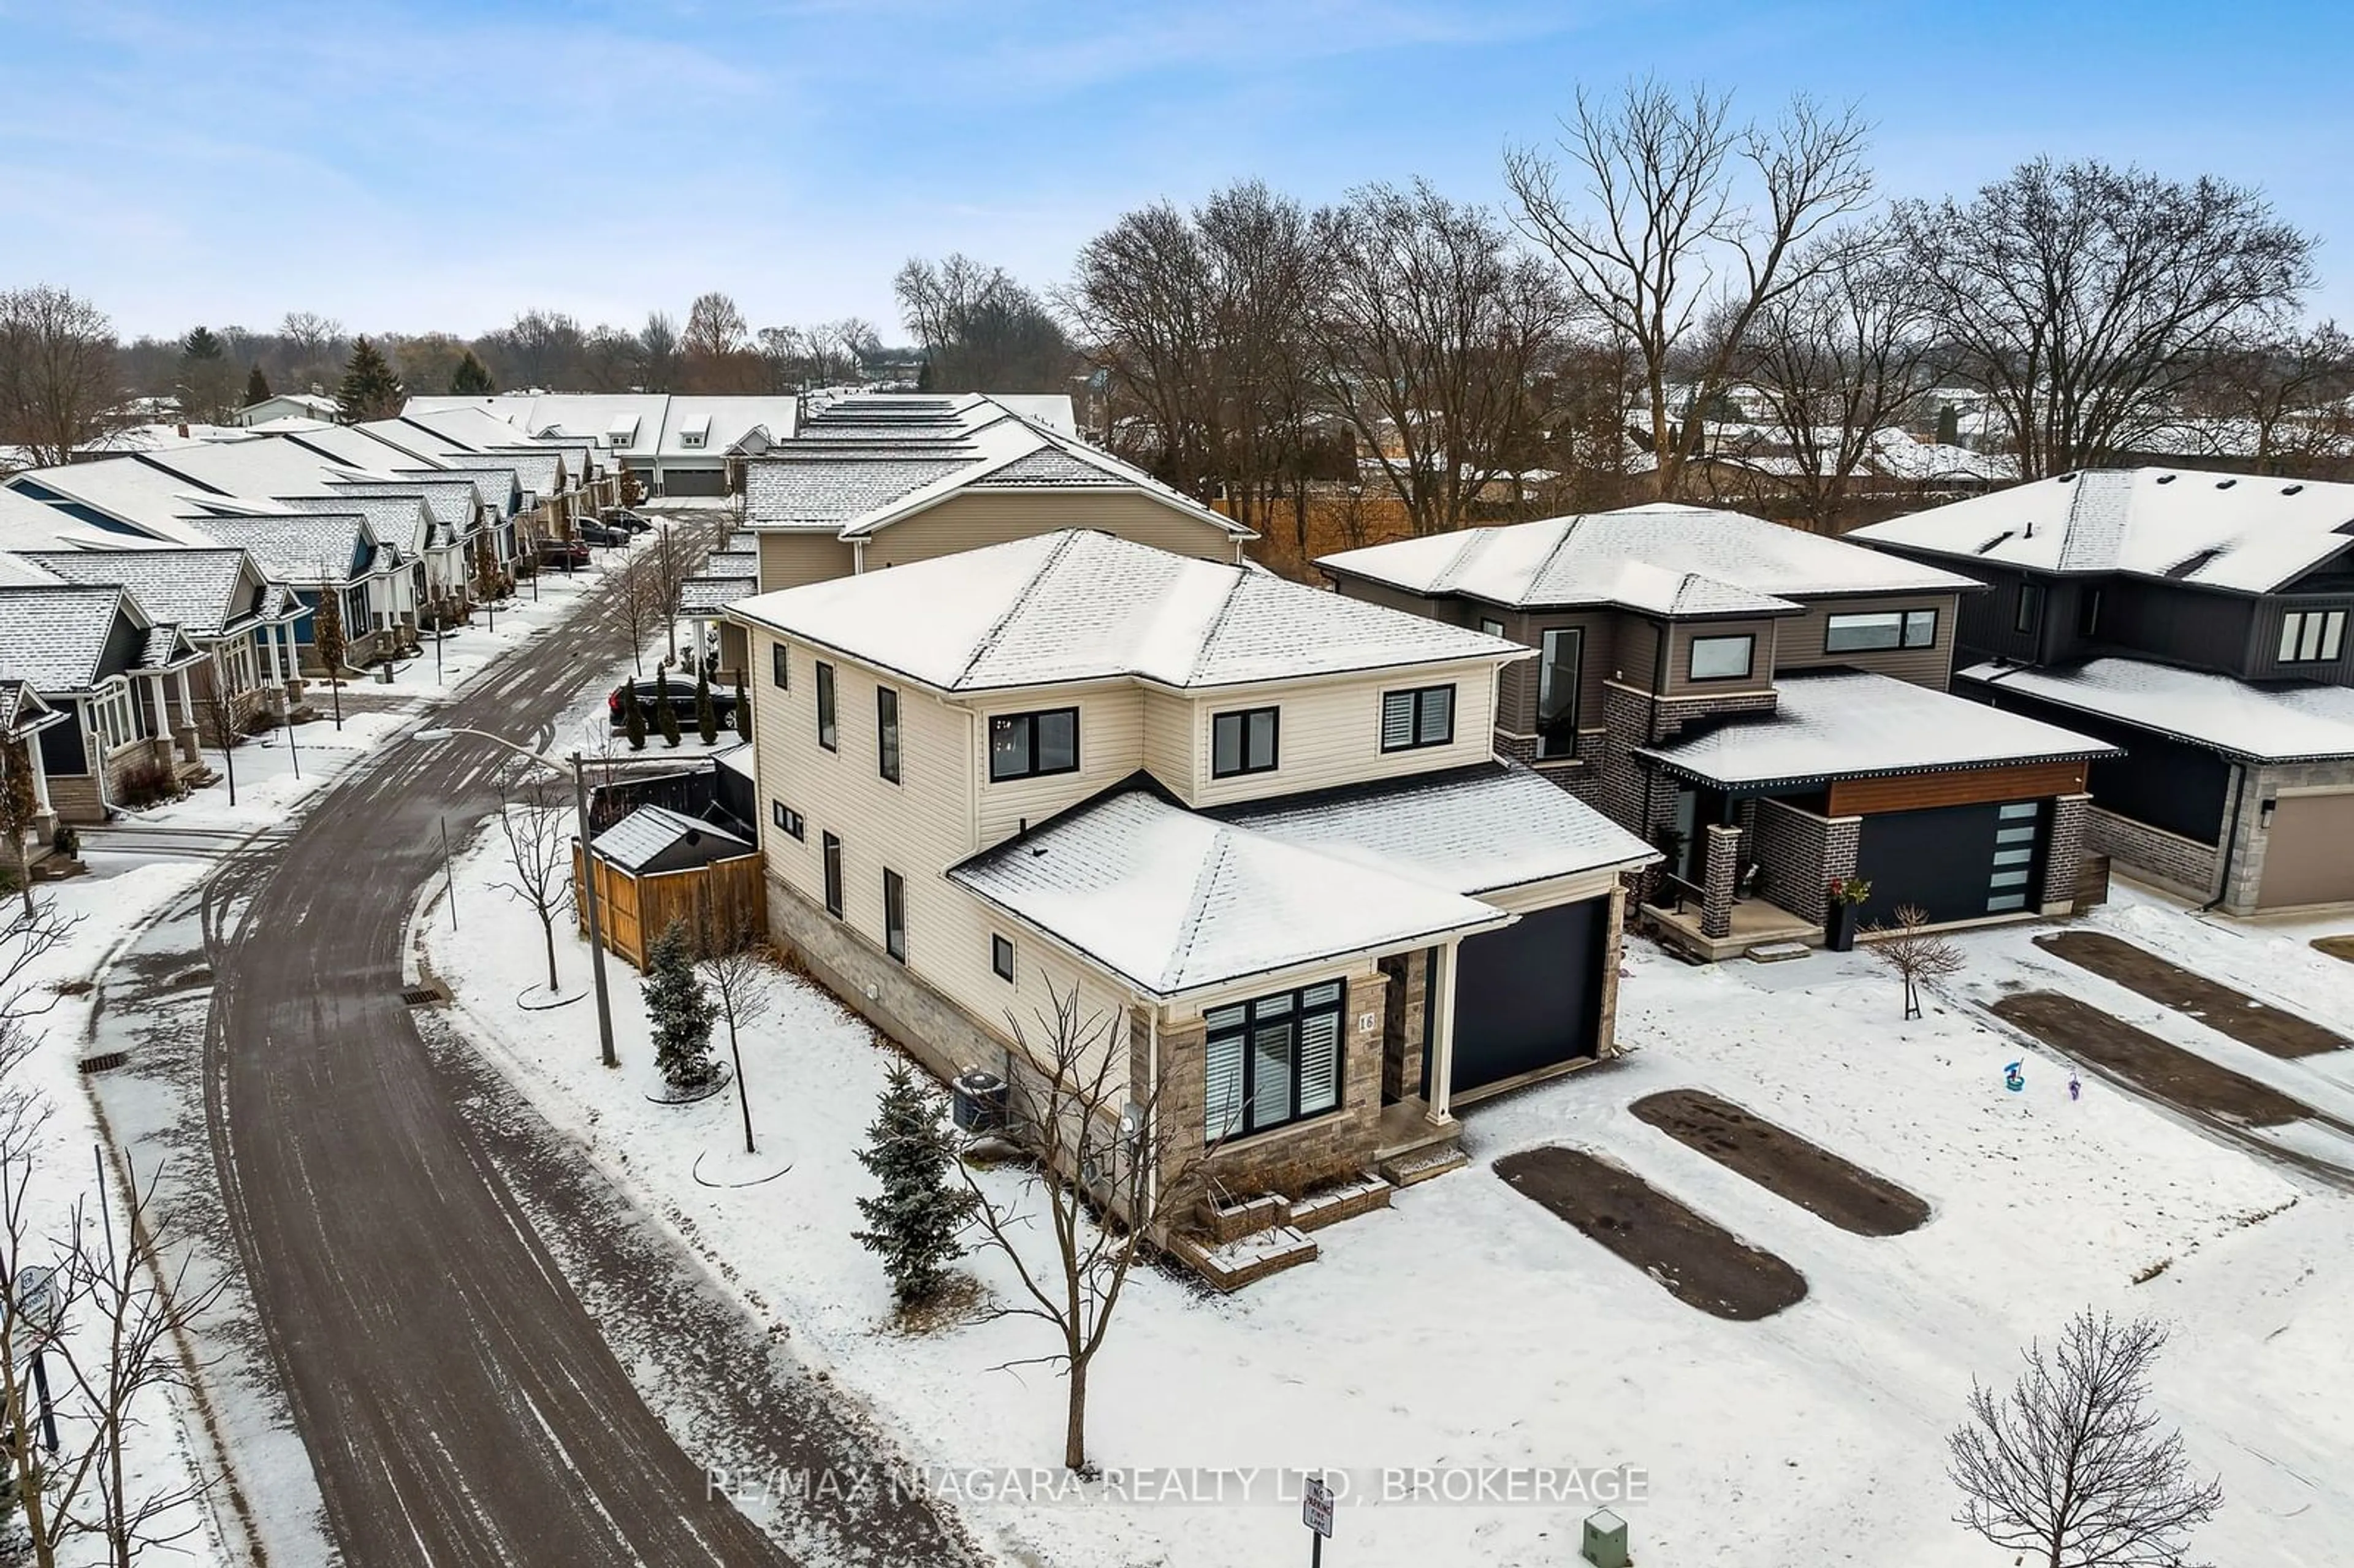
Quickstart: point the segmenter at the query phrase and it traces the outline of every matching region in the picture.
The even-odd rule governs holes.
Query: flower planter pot
[[[1832,951],[1844,952],[1851,950],[1856,939],[1860,918],[1860,905],[1843,899],[1830,901],[1827,924],[1827,947]]]

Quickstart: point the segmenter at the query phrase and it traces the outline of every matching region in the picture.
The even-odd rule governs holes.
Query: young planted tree
[[[2086,1310],[2075,1315],[2055,1345],[2031,1344],[2024,1353],[2025,1372],[2006,1395],[1973,1382],[1969,1422],[1948,1436],[1948,1473],[1965,1498],[1956,1520],[2000,1549],[2031,1555],[2043,1568],[2172,1568],[2180,1563],[2190,1531],[2211,1517],[2223,1501],[2220,1481],[2193,1482],[2179,1432],[2164,1428],[2147,1407],[2149,1369],[2166,1342],[2166,1331],[2152,1319],[2118,1320]]]
[[[1034,1318],[1053,1327],[1060,1343],[1054,1351],[1008,1363],[1059,1365],[1067,1379],[1064,1464],[1075,1472],[1087,1470],[1085,1424],[1089,1370],[1103,1348],[1128,1277],[1143,1245],[1199,1200],[1203,1142],[1201,1124],[1179,1125],[1161,1117],[1159,1101],[1169,1075],[1150,1087],[1129,1081],[1126,1015],[1082,1015],[1078,995],[1050,992],[1051,1013],[1036,1014],[1034,1028],[1009,1018],[1015,1041],[1007,1103],[1014,1136],[1036,1161],[1032,1175],[1010,1199],[992,1192],[969,1162],[959,1162],[983,1245],[1004,1255],[1019,1279],[1020,1298],[993,1309],[992,1316]],[[1036,1240],[1042,1221],[1053,1250],[1040,1258]]]
[[[37,824],[39,810],[28,743],[23,736],[10,736],[0,747],[0,831],[9,834],[13,864],[22,903],[22,919],[32,920],[37,913],[33,888],[28,836]]]
[[[355,340],[337,390],[338,413],[345,423],[354,423],[389,418],[398,413],[406,393],[391,365],[370,339],[364,335]]]
[[[739,670],[735,683],[734,726],[740,740],[750,741],[752,735],[752,714],[746,685],[745,673]]]
[[[211,658],[205,686],[195,694],[194,706],[200,744],[215,747],[221,752],[230,806],[234,807],[238,799],[233,750],[244,738],[234,704],[228,694],[225,666],[217,651]]]
[[[880,1256],[898,1306],[907,1309],[936,1298],[949,1277],[949,1266],[965,1251],[960,1237],[971,1217],[976,1198],[953,1174],[959,1168],[958,1140],[944,1118],[941,1095],[927,1079],[903,1061],[893,1067],[879,1098],[876,1119],[868,1127],[868,1145],[857,1152],[859,1160],[881,1185],[879,1193],[856,1200],[868,1228],[854,1233],[854,1239]]]
[[[642,704],[639,700],[635,682],[625,683],[622,705],[625,735],[630,749],[634,752],[643,750],[647,740],[647,732]]]
[[[693,940],[683,922],[673,922],[653,944],[642,990],[653,1033],[657,1065],[669,1087],[680,1097],[710,1087],[719,1072],[710,1042],[716,1012],[695,967]]]
[[[313,647],[330,684],[335,729],[341,730],[340,690],[345,659],[348,646],[343,617],[343,593],[338,584],[327,579],[323,567],[313,615]]]
[[[773,1001],[768,986],[774,969],[768,948],[754,921],[739,906],[716,911],[701,900],[698,910],[700,931],[698,967],[720,1020],[725,1024],[743,1125],[746,1153],[756,1152],[755,1136],[740,1050],[740,1031],[766,1017]]]
[[[658,667],[653,701],[657,728],[667,747],[674,748],[680,745],[682,736],[677,715],[670,696],[667,663]]]
[[[1870,948],[1873,955],[1899,976],[1903,987],[1904,1020],[1921,1018],[1920,986],[1948,978],[1960,971],[1966,962],[1962,949],[1943,934],[1928,928],[1928,915],[1917,906],[1903,905],[1894,909],[1894,927],[1874,927],[1873,931],[1880,934]]]
[[[707,674],[699,665],[696,675],[695,708],[697,731],[700,741],[706,747],[715,744],[717,736],[717,722]]]
[[[508,851],[508,876],[496,885],[511,897],[527,905],[542,926],[549,993],[560,993],[555,933],[558,919],[568,908],[572,892],[572,861],[569,838],[561,812],[547,808],[535,782],[529,800],[503,805],[498,820]]]

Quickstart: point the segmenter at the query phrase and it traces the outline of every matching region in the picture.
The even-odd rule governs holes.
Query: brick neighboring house
[[[1397,542],[1326,556],[1318,563],[1342,595],[1507,637],[1537,652],[1534,661],[1505,670],[1497,708],[1497,750],[1533,768],[1663,850],[1667,859],[1646,890],[1651,916],[1680,946],[1713,959],[1762,941],[1821,937],[1831,881],[1854,876],[1872,885],[1861,918],[1882,923],[1910,904],[1941,924],[2068,912],[2076,894],[2086,761],[2112,749],[2096,739],[2011,715],[1990,716],[1946,691],[1960,606],[1979,588],[1971,578],[1730,512],[1656,504]]]
[[[22,682],[48,707],[71,714],[73,722],[48,726],[37,733],[49,804],[66,821],[105,821],[136,770],[164,768],[185,780],[204,777],[189,673],[204,658],[175,627],[154,621],[131,592],[119,587],[0,585],[0,681]]]
[[[2150,882],[2240,915],[2354,901],[2354,484],[2150,467],[2066,474],[1862,528],[1849,536],[1898,557],[1946,566],[1987,585],[1961,616],[1956,693],[2096,736],[2124,749],[2092,765],[2086,843]]]
[[[287,589],[272,583],[245,550],[228,548],[33,552],[21,557],[62,581],[84,586],[127,588],[149,613],[177,629],[204,657],[193,671],[192,696],[201,705],[217,694],[227,699],[233,722],[240,727],[262,711],[280,715],[301,700],[302,688],[292,656],[293,645],[292,623],[299,613]]]
[[[1076,993],[1127,1082],[1161,1084],[1161,1107],[1207,1156],[1216,1202],[1181,1252],[1225,1286],[1314,1254],[1300,1228],[1386,1199],[1388,1186],[1455,1163],[1456,1110],[1477,1098],[1610,1054],[1625,874],[1657,860],[1646,844],[1490,748],[1497,670],[1527,655],[1511,642],[1312,590],[1246,567],[1182,556],[1094,531],[1066,531],[746,599],[728,611],[748,640],[771,927],[844,1000],[944,1076],[978,1065],[1012,1075],[1024,1060],[1009,1027]]]

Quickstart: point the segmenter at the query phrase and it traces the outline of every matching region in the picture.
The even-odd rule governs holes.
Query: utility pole
[[[603,1065],[610,1068],[618,1066],[605,966],[605,945],[602,939],[598,886],[588,815],[584,760],[577,749],[569,758],[575,788],[577,823],[581,850],[586,912],[592,953],[592,970]]]

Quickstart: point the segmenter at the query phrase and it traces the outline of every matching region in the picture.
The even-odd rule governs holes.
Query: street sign
[[[1320,1539],[1330,1539],[1333,1533],[1334,1501],[1331,1489],[1320,1476],[1308,1478],[1303,1500],[1302,1520]]]
[[[54,1269],[40,1266],[27,1266],[18,1270],[16,1281],[16,1311],[37,1329],[55,1328],[58,1304],[52,1294],[51,1286]]]

